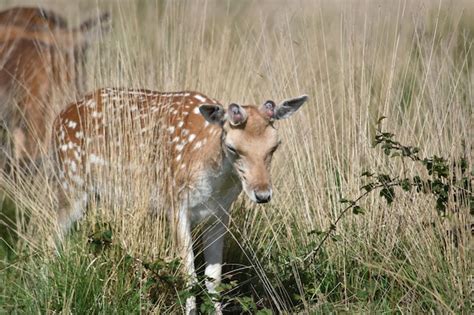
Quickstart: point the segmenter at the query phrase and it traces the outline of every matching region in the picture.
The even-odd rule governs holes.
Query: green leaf
[[[436,208],[439,214],[443,216],[446,214],[446,204],[443,198],[438,198],[436,204]]]
[[[320,230],[315,230],[317,229],[313,230],[312,230],[307,233],[308,236],[314,235],[318,235],[318,236],[323,234],[326,233]]]
[[[394,191],[393,187],[384,187],[380,192],[380,196],[381,196],[386,199],[387,203],[390,204],[393,202],[395,194]]]
[[[355,201],[351,200],[345,198],[343,198],[338,201],[343,204],[348,203],[354,204],[354,202]]]
[[[251,312],[255,310],[256,309],[256,305],[253,299],[253,298],[246,296],[242,296],[244,297],[240,297],[236,298],[242,308],[242,311],[245,312]]]
[[[406,147],[404,145],[401,149],[402,155],[405,156],[409,156],[411,155],[411,151],[410,147]]]
[[[381,134],[383,135],[382,136],[388,139],[391,139],[394,135],[393,133],[385,132]]]
[[[361,177],[370,177],[374,175],[374,174],[369,171],[364,171],[361,175]]]
[[[391,182],[391,177],[387,174],[379,174],[377,177],[378,181],[383,184],[387,184],[387,183]]]
[[[353,207],[352,212],[356,215],[361,214],[365,214],[365,209],[364,209],[361,207],[356,205],[356,206]]]
[[[405,191],[409,191],[411,190],[411,186],[410,182],[408,178],[404,178],[406,179],[401,180],[400,184],[401,188]]]
[[[213,314],[214,310],[215,312],[214,305],[211,299],[203,299],[200,306],[200,312],[203,314]]]
[[[372,191],[375,188],[375,184],[373,183],[369,183],[365,185],[360,188],[363,189],[367,191],[368,192]]]
[[[185,300],[193,295],[189,290],[183,290],[178,292],[179,300],[180,305],[185,305]]]

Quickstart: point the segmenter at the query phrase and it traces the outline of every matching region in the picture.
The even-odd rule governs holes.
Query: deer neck
[[[218,145],[214,149],[219,153],[214,155],[215,163],[214,170],[211,174],[212,180],[212,184],[213,189],[218,191],[222,193],[229,191],[241,190],[242,187],[241,182],[236,171],[234,167],[234,161],[225,153],[225,149],[224,140],[225,134],[223,131],[219,134],[216,134],[211,142]]]

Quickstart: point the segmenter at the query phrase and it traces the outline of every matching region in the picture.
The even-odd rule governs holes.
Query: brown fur
[[[107,164],[111,163],[108,159],[118,156],[128,159],[120,162],[126,165],[131,160],[130,155],[137,152],[137,138],[131,131],[153,129],[151,144],[166,145],[150,151],[164,150],[168,155],[168,165],[162,166],[171,170],[175,191],[180,191],[189,185],[194,186],[204,172],[216,170],[222,167],[223,155],[226,151],[222,146],[229,143],[238,151],[239,158],[233,162],[242,180],[245,191],[251,195],[254,191],[258,192],[271,190],[270,166],[272,155],[279,143],[277,132],[271,119],[254,106],[243,106],[248,116],[244,124],[232,125],[227,121],[222,125],[208,123],[198,110],[200,105],[207,104],[221,105],[216,101],[199,93],[188,91],[171,93],[142,90],[108,88],[99,90],[86,96],[81,100],[70,105],[57,117],[53,125],[53,134],[54,150],[58,157],[59,168],[64,177],[64,187],[76,187],[81,191],[87,179],[94,176],[92,169],[102,166],[88,158],[92,155],[101,159]],[[132,138],[122,140],[114,147],[120,134],[121,121],[135,124],[138,129],[128,124],[125,135]],[[221,141],[223,131],[226,136],[225,144]]]
[[[66,94],[61,91],[68,91],[69,97],[74,96],[74,91],[81,92],[83,81],[84,51],[87,43],[81,30],[69,29],[66,20],[56,13],[38,8],[29,8],[17,7],[0,12],[0,119],[3,123],[4,132],[9,132],[13,148],[9,155],[17,162],[26,162],[30,160],[36,160],[39,156],[41,148],[46,149],[49,142],[49,130],[53,119],[59,108],[55,108],[54,104],[64,104],[60,99]],[[54,102],[56,96],[58,100]]]

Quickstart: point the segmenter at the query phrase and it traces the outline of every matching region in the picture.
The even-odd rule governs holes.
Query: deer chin
[[[257,203],[258,203],[256,197],[256,196],[253,190],[251,190],[246,187],[247,185],[244,184],[243,187],[244,185],[243,189],[246,194],[252,202]]]

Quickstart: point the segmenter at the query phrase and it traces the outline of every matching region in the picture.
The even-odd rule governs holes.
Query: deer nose
[[[272,196],[272,189],[265,191],[254,191],[255,197],[257,203],[266,203],[270,201]]]

